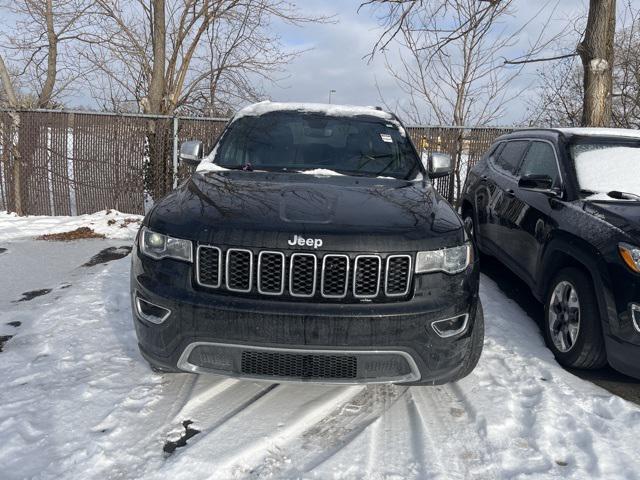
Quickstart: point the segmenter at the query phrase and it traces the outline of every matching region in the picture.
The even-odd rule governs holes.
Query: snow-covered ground
[[[546,348],[534,322],[486,276],[481,280],[487,327],[484,353],[474,374],[456,384],[440,387],[369,386],[330,386],[256,383],[211,376],[152,373],[138,353],[129,306],[128,257],[84,267],[94,254],[128,244],[125,240],[89,240],[52,244],[21,238],[81,225],[77,218],[63,228],[57,219],[38,218],[37,228],[0,214],[0,265],[0,337],[11,336],[0,351],[0,479],[45,478],[98,479],[353,478],[455,478],[584,478],[627,479],[640,477],[637,441],[640,436],[640,408],[562,370]],[[46,293],[18,302],[10,285],[18,275]],[[29,258],[40,258],[41,269],[16,268]],[[113,224],[102,230],[108,237],[129,229]],[[188,431],[191,436],[183,445],[170,452]],[[55,265],[50,256],[67,260]]]

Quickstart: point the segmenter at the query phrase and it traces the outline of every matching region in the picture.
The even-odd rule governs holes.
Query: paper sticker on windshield
[[[383,142],[390,143],[393,141],[391,135],[387,134],[385,134],[381,133],[380,136]]]

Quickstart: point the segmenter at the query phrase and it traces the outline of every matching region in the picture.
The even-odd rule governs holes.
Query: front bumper
[[[160,325],[147,321],[134,312],[134,321],[141,353],[151,364],[163,370],[176,371],[206,372],[271,381],[315,381],[325,383],[445,383],[457,375],[468,357],[478,300],[478,269],[476,263],[460,275],[449,275],[438,273],[416,276],[413,296],[410,300],[391,303],[366,303],[352,304],[292,302],[263,298],[243,298],[201,290],[194,285],[191,264],[168,259],[156,261],[134,252],[132,258],[131,285],[132,295],[170,310],[171,314]],[[459,335],[443,339],[434,332],[431,322],[464,314],[469,314],[467,329]],[[318,368],[340,373],[328,379],[317,373]]]

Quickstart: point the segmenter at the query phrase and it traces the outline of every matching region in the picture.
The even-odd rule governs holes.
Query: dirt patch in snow
[[[22,322],[18,321],[10,321],[12,322],[7,322],[6,325],[11,326],[17,328],[21,326]]]
[[[4,351],[3,350],[4,345],[7,341],[13,337],[12,335],[3,335],[5,336],[0,336],[0,352]]]
[[[130,246],[121,246],[119,247],[109,247],[104,249],[97,254],[92,257],[89,261],[82,265],[84,267],[91,267],[100,264],[104,264],[114,260],[117,260],[125,257],[131,253],[132,247]]]
[[[106,238],[104,234],[97,233],[92,229],[88,227],[80,227],[76,229],[71,231],[51,234],[46,234],[36,237],[37,240],[56,241],[67,241],[83,239],[99,238],[102,239]]]
[[[185,420],[182,424],[185,429],[185,431],[178,440],[174,441],[167,441],[164,445],[163,450],[167,455],[171,455],[178,448],[186,446],[188,440],[200,432],[200,431],[189,426],[193,423],[191,420]]]
[[[46,289],[42,289],[30,291],[22,293],[22,298],[19,299],[14,302],[20,302],[29,301],[37,297],[45,295],[51,292],[53,290],[49,288]]]
[[[2,254],[6,252],[7,250],[7,248],[0,247],[0,254]]]

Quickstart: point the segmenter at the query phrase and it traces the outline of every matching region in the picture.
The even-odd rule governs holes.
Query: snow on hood
[[[214,152],[199,163],[196,169],[196,172],[210,172],[226,171],[230,170],[213,162]]]
[[[640,148],[617,146],[608,148],[598,149],[577,153],[575,160],[575,166],[580,188],[593,191],[600,194],[616,190],[640,195],[640,175],[636,174],[640,166]],[[605,199],[611,200],[609,196],[595,195],[588,198],[592,200]]]
[[[317,176],[344,176],[344,175],[335,171],[327,169],[318,168],[318,169],[307,170],[301,171],[299,173]]]

